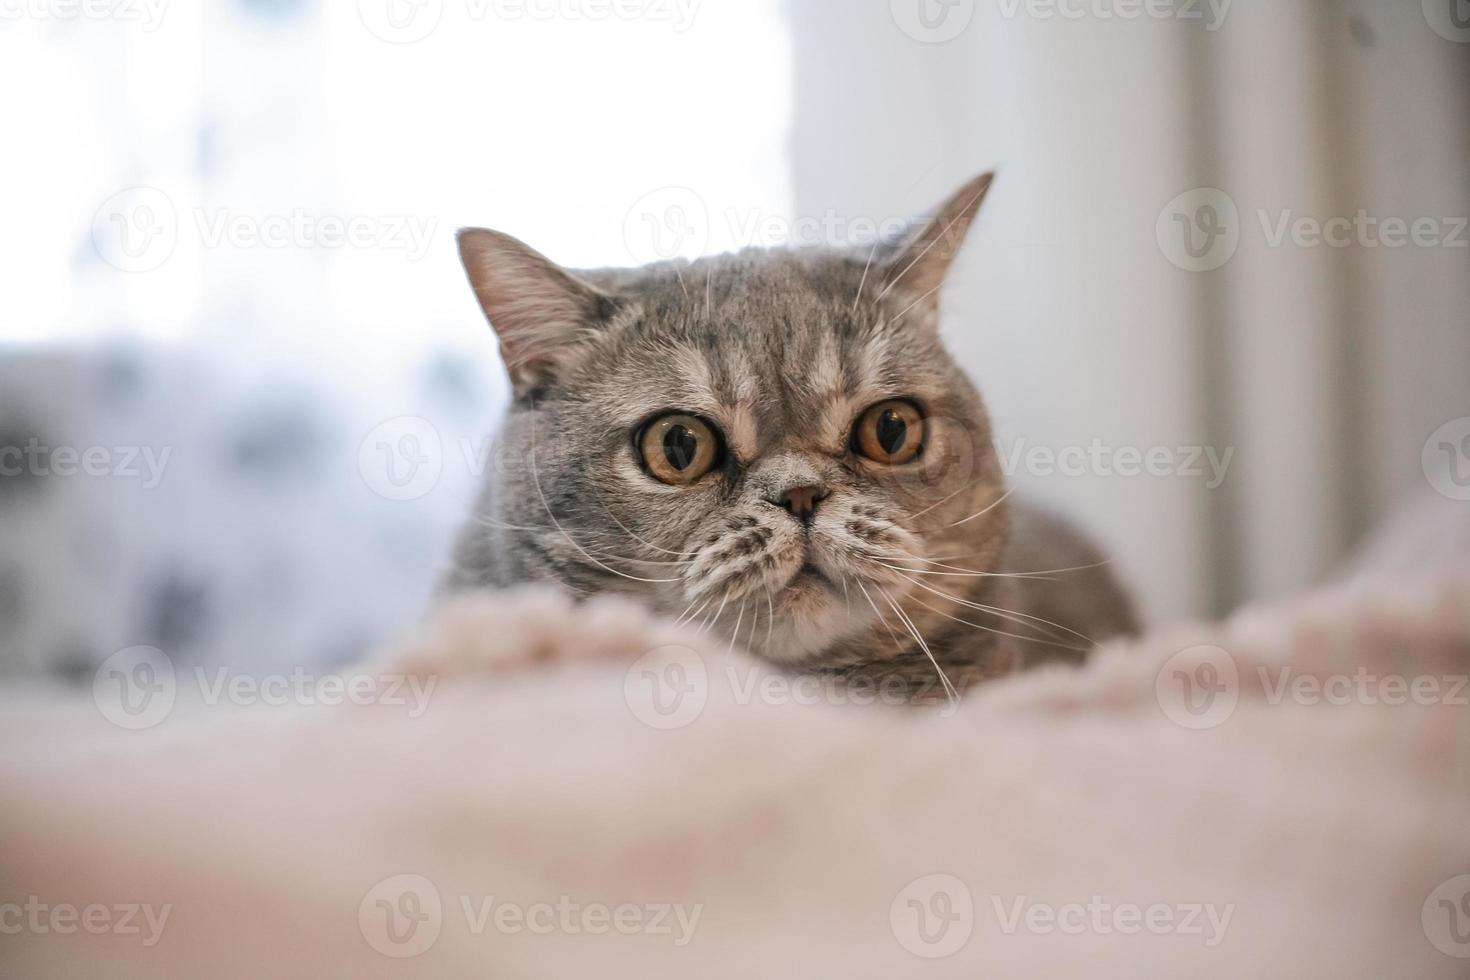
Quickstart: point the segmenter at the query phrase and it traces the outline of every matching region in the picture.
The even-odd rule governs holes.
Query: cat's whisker
[[[961,493],[971,489],[970,485],[966,484],[937,502],[909,517],[909,521],[915,521],[953,499]]]
[[[890,319],[890,323],[895,323],[910,311],[936,293],[944,283],[939,283],[922,294],[896,315]]]
[[[936,530],[947,530],[964,525],[981,517],[988,513],[1007,499],[1014,492],[1013,488],[1008,490],[986,507],[980,511],[964,519]]]
[[[772,596],[770,590],[766,589],[766,595],[769,617],[767,633],[764,648],[767,653],[769,652],[775,620],[774,605]]]
[[[550,507],[540,483],[536,460],[535,431],[533,424],[529,461],[534,483],[541,503],[547,515],[563,538],[597,566],[615,575],[633,581],[653,584],[676,583],[683,580],[678,578],[666,579],[651,579],[630,575],[609,566],[594,557],[572,538],[561,526]]]
[[[903,645],[897,634],[892,628],[887,619],[875,603],[860,579],[854,578],[853,580],[869,603],[876,615],[890,634],[896,647],[901,651]]]
[[[964,572],[990,576],[1025,579],[1057,575],[1100,568],[1113,563],[1110,558],[1092,563],[1062,568],[1022,572],[979,572],[975,570],[946,564],[938,560],[909,555],[903,555],[878,552],[870,552],[865,555],[871,558],[882,558],[893,561],[905,561],[925,564],[958,572]],[[969,556],[941,556],[952,559],[981,556],[984,552]],[[903,569],[921,574],[925,574],[919,569]]]
[[[677,551],[661,547],[650,542],[638,535],[626,526],[612,511],[608,506],[601,492],[593,485],[592,490],[600,505],[610,518],[628,535],[642,544],[656,551],[684,558],[689,558],[697,555],[698,551]]]
[[[930,605],[917,597],[911,597],[915,603],[932,612],[954,622],[986,632],[1022,641],[1035,643],[1081,653],[1088,652],[1087,648],[1070,645],[1055,641],[1032,636],[1017,634],[958,618]]]
[[[951,704],[957,703],[959,699],[958,691],[946,675],[916,626],[899,605],[882,587],[875,584],[875,587],[888,603],[900,620],[907,628],[930,661],[937,673]]]
[[[506,523],[485,515],[477,515],[472,518],[473,523],[492,528],[530,533],[540,533],[558,529],[550,526],[531,527]],[[632,562],[681,566],[687,563],[636,558],[615,554],[599,549],[598,555],[604,558]],[[579,533],[598,535],[604,533],[584,529]],[[562,534],[570,534],[563,529]]]
[[[882,242],[881,236],[875,240],[864,267],[861,279],[850,312],[850,316],[855,314],[876,253]]]
[[[926,583],[900,572],[900,577],[919,587],[940,597],[963,606],[988,613],[1021,625],[1040,630],[1036,624],[1041,624],[1071,634],[1084,641],[1090,646],[1095,645],[1092,639],[1072,629],[1046,619],[1019,612],[986,605],[957,597],[933,588]]]
[[[686,302],[689,302],[689,294],[683,278],[681,270],[675,268],[675,274],[684,296]]]
[[[733,652],[735,645],[737,641],[748,599],[748,594],[742,601],[734,628],[732,632],[729,644],[727,648],[727,655]]]
[[[696,617],[701,614],[712,600],[712,597],[705,598],[704,602],[699,604],[697,610],[695,606],[699,601],[697,597],[691,601],[684,611],[674,622],[674,626],[678,627],[692,621]]]
[[[1029,579],[1049,581],[1055,580],[1043,576],[998,572],[983,572],[971,570],[939,571],[924,569],[917,569],[888,563],[870,556],[865,556],[865,560],[892,570],[908,572],[919,575],[962,578],[986,578]]]
[[[703,623],[698,632],[704,633],[716,624],[723,613],[730,597],[730,590],[726,588],[721,602],[711,617]]]

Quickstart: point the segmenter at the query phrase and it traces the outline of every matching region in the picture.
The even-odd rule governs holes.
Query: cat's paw
[[[392,659],[397,670],[417,675],[450,675],[513,670],[543,664],[593,660],[629,662],[661,646],[691,642],[689,634],[633,602],[618,597],[601,596],[577,603],[560,591],[542,587],[527,587],[503,591],[468,593],[449,600],[429,617],[416,638],[399,650]]]

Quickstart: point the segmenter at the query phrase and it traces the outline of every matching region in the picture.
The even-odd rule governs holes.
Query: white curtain
[[[1210,614],[1307,584],[1333,567],[1373,522],[1407,492],[1429,492],[1422,458],[1432,432],[1470,413],[1470,258],[1461,222],[1470,208],[1470,32],[1456,27],[1454,0],[1355,4],[1302,0],[1135,4],[1110,0],[896,0],[866,3],[804,0],[788,4],[796,48],[795,193],[798,212],[881,217],[929,208],[972,172],[996,166],[1000,176],[945,297],[947,337],[986,395],[1016,484],[1077,516],[1112,548],[1154,617]],[[1314,242],[1311,231],[1337,217],[1329,231],[1345,248]],[[1399,246],[1393,218],[1420,236]]]

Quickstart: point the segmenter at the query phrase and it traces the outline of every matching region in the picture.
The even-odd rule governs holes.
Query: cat
[[[983,400],[939,340],[939,292],[994,175],[971,180],[902,240],[858,249],[761,249],[632,269],[566,270],[506,233],[465,228],[457,239],[468,279],[500,343],[513,394],[500,436],[502,457],[518,461],[492,476],[459,542],[440,594],[544,582],[579,597],[616,592],[720,637],[775,666],[906,684],[951,693],[1037,663],[1081,659],[1096,642],[1137,631],[1131,600],[1097,547],[1060,518],[1013,498],[1005,485]]]

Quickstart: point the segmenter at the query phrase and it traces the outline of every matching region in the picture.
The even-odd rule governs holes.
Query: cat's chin
[[[847,593],[826,574],[813,566],[802,569],[772,597],[776,621],[770,645],[757,644],[756,652],[775,662],[791,666],[808,666],[820,661],[844,638],[867,629],[872,621],[871,610],[867,607],[857,586],[853,585]]]

